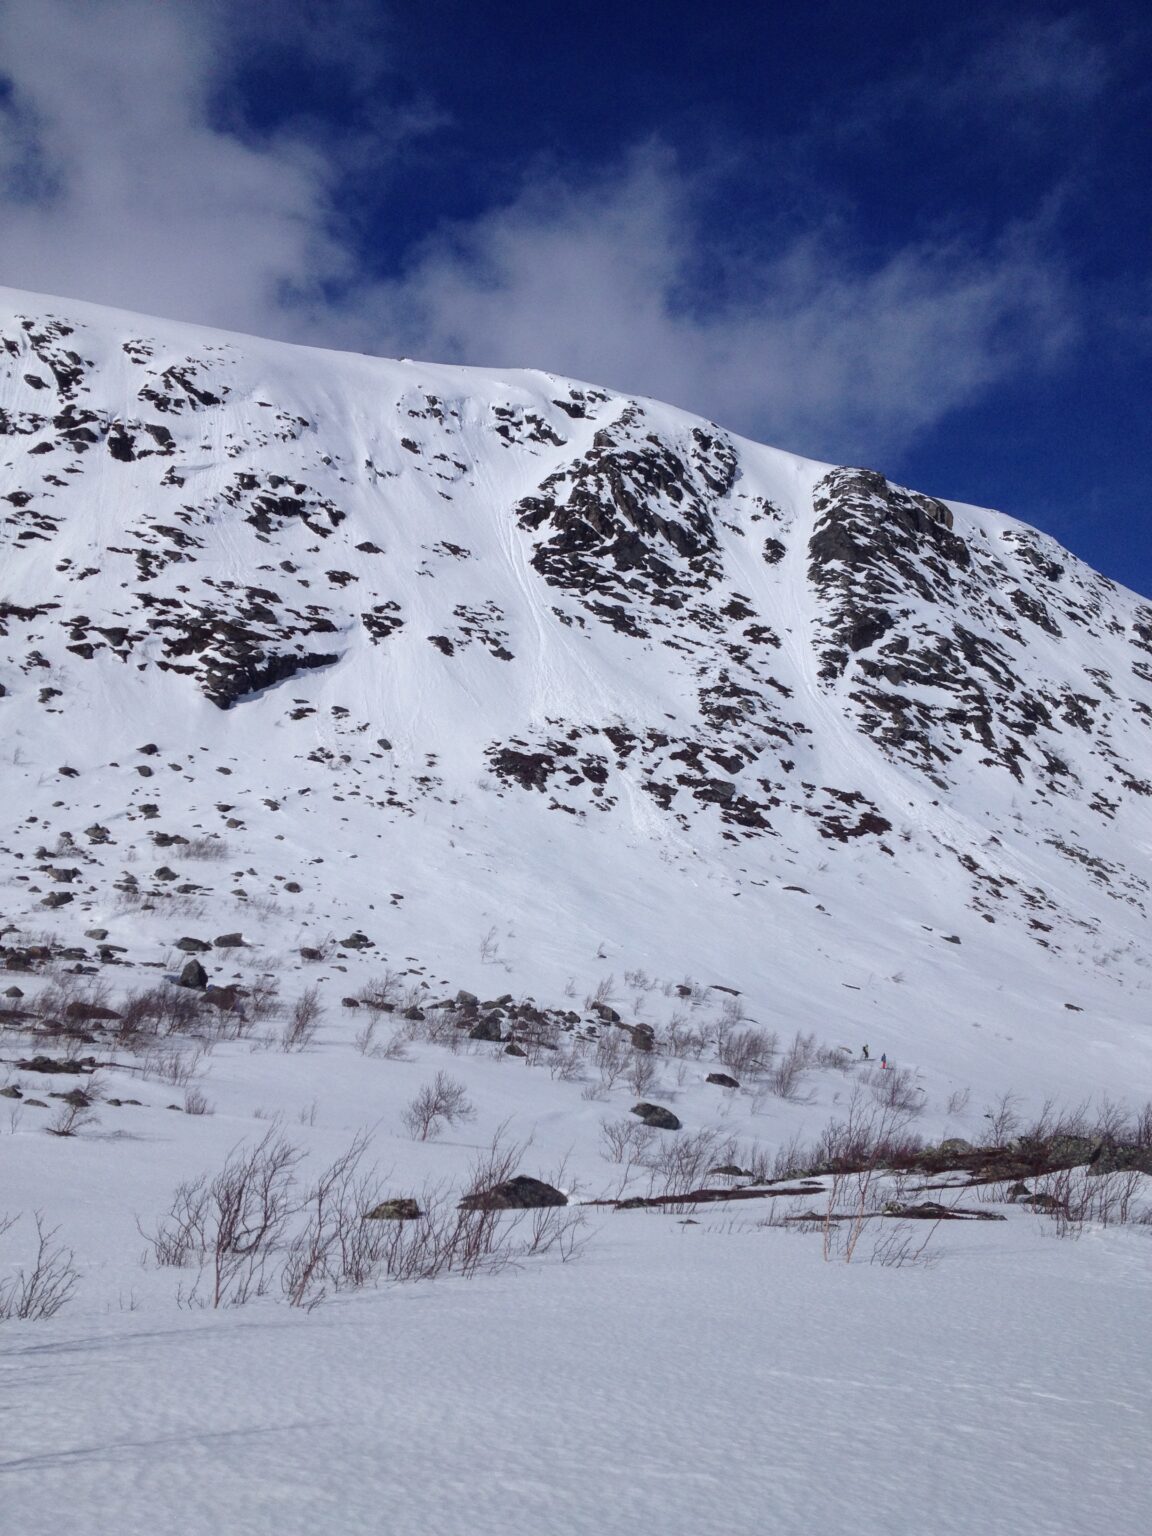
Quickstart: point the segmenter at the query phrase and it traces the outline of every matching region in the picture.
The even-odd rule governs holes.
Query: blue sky
[[[1128,0],[937,7],[906,0],[683,4],[678,0],[536,6],[461,0],[0,0],[0,282],[324,345],[486,364],[536,366],[671,400],[778,446],[832,461],[868,464],[928,492],[998,507],[1046,529],[1108,574],[1152,595],[1149,393],[1152,316],[1149,252],[1152,22]]]

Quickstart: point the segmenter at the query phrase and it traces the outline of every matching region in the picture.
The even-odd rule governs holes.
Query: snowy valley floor
[[[3,1420],[0,1489],[5,1528],[34,1536],[67,1528],[75,1536],[312,1533],[613,1533],[648,1528],[679,1536],[846,1532],[1140,1536],[1147,1528],[1152,1231],[1126,1227],[1058,1241],[1045,1220],[1018,1211],[1007,1224],[947,1224],[932,1241],[936,1264],[900,1269],[822,1261],[820,1235],[755,1227],[761,1213],[711,1208],[686,1227],[678,1215],[623,1212],[597,1216],[584,1255],[567,1265],[546,1259],[494,1276],[399,1286],[337,1299],[308,1314],[263,1301],[233,1312],[65,1311],[49,1322],[6,1326],[2,1336]]]

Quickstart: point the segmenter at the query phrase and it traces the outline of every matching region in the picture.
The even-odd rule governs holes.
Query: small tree
[[[444,1126],[470,1121],[475,1118],[475,1109],[468,1097],[465,1085],[441,1070],[432,1082],[424,1085],[402,1113],[402,1123],[413,1139],[424,1140],[435,1139]]]

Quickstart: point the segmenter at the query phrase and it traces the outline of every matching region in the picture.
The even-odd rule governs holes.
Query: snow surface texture
[[[820,1237],[758,1227],[760,1206],[593,1215],[579,1263],[535,1259],[501,1274],[340,1296],[307,1315],[262,1299],[240,1313],[176,1309],[179,1275],[138,1261],[174,1189],[279,1123],[318,1168],[366,1129],[394,1195],[458,1184],[501,1123],[528,1149],[523,1169],[587,1198],[652,1192],[652,1171],[605,1161],[601,1126],[644,1098],[672,1108],[685,1127],[773,1156],[877,1084],[859,1050],[886,1051],[915,1102],[918,1134],[978,1137],[1005,1101],[1145,1100],[1152,1079],[1148,954],[1152,609],[1019,522],[761,447],[671,408],[537,373],[450,368],[312,351],[0,290],[0,941],[15,990],[0,1031],[0,1209],[25,1216],[0,1242],[0,1263],[29,1263],[30,1212],[41,1209],[75,1253],[82,1280],[69,1307],[48,1323],[0,1323],[9,1391],[0,1464],[19,1529],[146,1530],[614,1531],[648,1516],[668,1531],[1140,1531],[1150,1229],[1112,1228],[1081,1244],[1047,1241],[1040,1217],[1012,1208],[1007,1224],[942,1226],[939,1268],[823,1264]],[[244,1027],[203,1055],[131,1056],[112,1018],[132,990],[169,988],[190,954],[193,939],[220,1007],[243,1009]],[[725,1027],[817,1035],[797,1090],[769,1093],[763,1063],[748,1063],[738,1090],[707,1083]],[[476,1119],[417,1142],[402,1128],[405,1105],[443,1067],[466,1085]],[[421,1028],[462,987],[489,1001],[496,1028],[449,1053]],[[655,1042],[651,1081],[605,1066],[608,1007]],[[101,1098],[74,1136],[45,1136],[60,1093],[98,1078]],[[300,1051],[262,1048],[310,988],[319,1014]],[[74,1076],[22,1070],[57,1012],[54,1055],[97,1063]],[[356,1033],[408,1012],[411,1037],[392,1059]],[[700,1051],[668,1044],[696,1029]]]

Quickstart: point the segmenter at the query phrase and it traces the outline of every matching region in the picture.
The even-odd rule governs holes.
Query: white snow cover
[[[1143,1532],[1152,1226],[1087,1219],[1073,1231],[990,1188],[923,1195],[1008,1219],[927,1225],[909,1222],[905,1262],[885,1264],[883,1199],[914,1196],[877,1180],[850,1264],[840,1229],[782,1219],[854,1198],[853,1190],[630,1210],[588,1205],[578,1254],[524,1254],[498,1272],[335,1290],[311,1311],[287,1305],[278,1280],[243,1307],[210,1308],[196,1266],[157,1267],[147,1245],[175,1190],[271,1130],[300,1149],[297,1192],[364,1132],[385,1193],[455,1199],[494,1135],[522,1148],[515,1171],[557,1182],[575,1203],[662,1192],[652,1149],[712,1132],[716,1159],[764,1174],[848,1112],[876,1114],[895,1080],[909,1131],[927,1140],[1018,1136],[1049,1100],[1093,1126],[1152,1097],[1148,954],[1152,609],[1023,524],[755,445],[666,406],[535,373],[451,368],[309,350],[0,289],[0,1089],[0,1218],[0,1288],[30,1266],[37,1210],[75,1257],[76,1292],[52,1319],[0,1321],[0,1507],[13,1531],[342,1532],[725,1532]],[[181,997],[182,937],[241,1010],[141,1044],[110,1017],[148,987]],[[476,1116],[414,1141],[404,1108],[440,1070],[462,1083]],[[629,1123],[637,1099],[671,1107],[684,1130],[652,1132],[643,1165],[608,1161],[602,1124]],[[743,1062],[735,1090],[706,1081],[731,1067],[723,1036],[751,1028],[777,1035],[776,1055]],[[789,1091],[773,1078],[795,1035],[816,1036]],[[302,997],[318,1014],[299,1050],[278,1047]],[[95,1099],[73,1135],[53,1135],[77,1085]],[[429,1039],[461,988],[485,1004]],[[703,1163],[685,1189],[753,1184]],[[85,1063],[74,1073],[20,1067],[38,1055]],[[471,1038],[478,1017],[496,1017],[500,1041]]]

